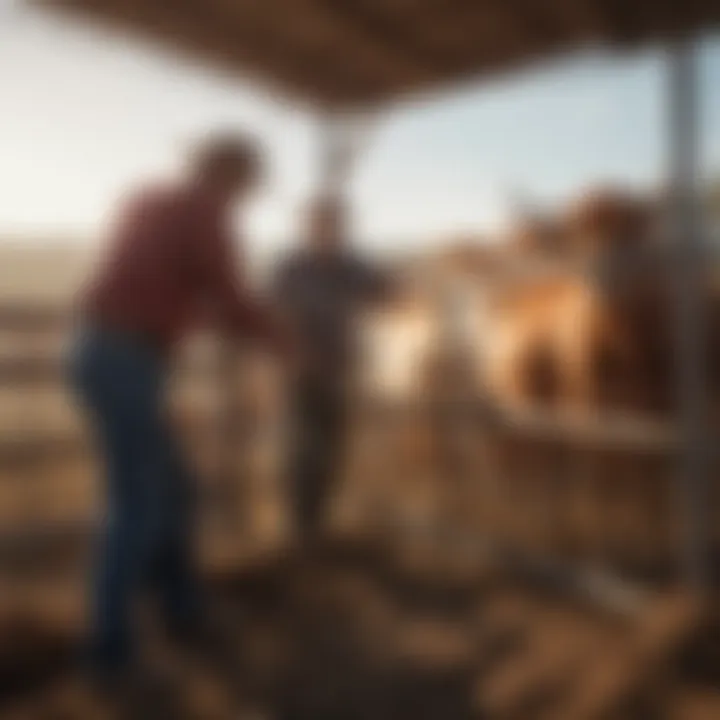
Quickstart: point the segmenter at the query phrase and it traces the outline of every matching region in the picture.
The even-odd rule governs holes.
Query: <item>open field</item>
[[[50,244],[41,241],[33,242],[6,240],[0,239],[0,297],[3,301],[19,298],[32,301],[65,303],[69,299],[82,281],[85,273],[94,256],[95,251],[92,245],[88,245],[58,242]]]

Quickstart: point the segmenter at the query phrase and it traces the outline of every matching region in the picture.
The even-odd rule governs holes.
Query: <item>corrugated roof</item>
[[[660,39],[681,31],[720,26],[720,0],[459,0],[32,0],[36,5],[78,12],[160,40],[239,74],[254,75],[286,93],[311,103],[356,105],[373,104],[463,80],[489,75],[533,60],[595,44],[623,47]]]

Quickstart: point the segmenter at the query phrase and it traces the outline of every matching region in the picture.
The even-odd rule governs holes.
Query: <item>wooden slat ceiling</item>
[[[370,105],[428,89],[501,71],[536,59],[590,45],[630,46],[664,38],[682,30],[720,27],[720,0],[32,0],[36,5],[79,13],[156,39],[239,74],[254,76],[299,99],[322,105]]]

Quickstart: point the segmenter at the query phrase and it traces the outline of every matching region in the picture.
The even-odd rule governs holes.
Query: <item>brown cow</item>
[[[555,224],[551,244],[546,224],[524,227],[525,246],[518,242],[505,251],[481,249],[482,263],[473,262],[474,250],[466,245],[461,253],[446,253],[433,283],[423,280],[371,319],[364,387],[392,402],[402,403],[464,390],[465,398],[484,391],[500,406],[521,407],[531,404],[589,415],[602,411],[642,413],[651,418],[669,418],[675,408],[671,265],[656,246],[653,210],[639,199],[617,191],[600,191],[581,199]],[[675,465],[665,456],[603,449],[554,440],[545,442],[514,431],[485,435],[474,429],[476,466],[466,473],[480,490],[471,503],[465,490],[447,480],[457,469],[448,459],[446,436],[457,433],[454,424],[432,424],[427,416],[417,415],[391,433],[372,425],[363,460],[377,465],[354,473],[358,484],[374,485],[383,502],[429,515],[432,503],[474,511],[484,524],[538,546],[545,542],[587,554],[625,559],[668,558],[671,546],[669,478]],[[564,257],[572,261],[542,275],[502,280],[516,260],[524,256]],[[471,323],[449,324],[461,341],[457,346],[449,345],[445,295],[435,293],[438,287],[458,289]],[[652,258],[658,267],[636,274],[632,264]],[[572,500],[557,498],[571,488]],[[465,361],[449,352],[461,348]]]
[[[491,340],[484,360],[487,385],[494,399],[502,405],[535,403],[546,407],[567,408],[589,415],[603,411],[640,413],[650,418],[672,418],[676,405],[675,334],[671,256],[655,244],[653,214],[646,204],[621,192],[596,192],[573,204],[565,218],[567,256],[587,261],[588,274],[581,275],[576,267],[553,277],[520,283],[503,293],[492,307]],[[503,444],[499,475],[520,477],[516,495],[536,498],[537,476],[555,477],[563,462],[569,479],[584,486],[588,496],[583,520],[576,523],[575,536],[585,535],[588,545],[616,545],[616,554],[626,559],[642,550],[645,558],[664,554],[665,561],[674,538],[670,534],[671,493],[666,480],[672,476],[673,464],[668,456],[653,457],[644,452],[622,454],[613,450],[562,451],[562,460],[534,444],[515,437]],[[717,397],[720,304],[708,288],[708,357],[710,373],[710,399]],[[625,541],[602,529],[602,505],[620,509],[630,531]],[[641,540],[636,536],[645,521],[647,532]],[[594,521],[597,526],[590,532],[585,526]]]

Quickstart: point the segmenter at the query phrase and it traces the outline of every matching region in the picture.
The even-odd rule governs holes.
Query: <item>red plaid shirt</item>
[[[250,295],[244,285],[229,228],[229,212],[208,194],[195,187],[157,187],[138,192],[123,208],[110,239],[110,246],[98,273],[81,303],[81,311],[93,322],[142,337],[168,351],[194,326],[208,323],[219,324],[237,334],[249,336],[279,345],[282,339],[268,313]]]

